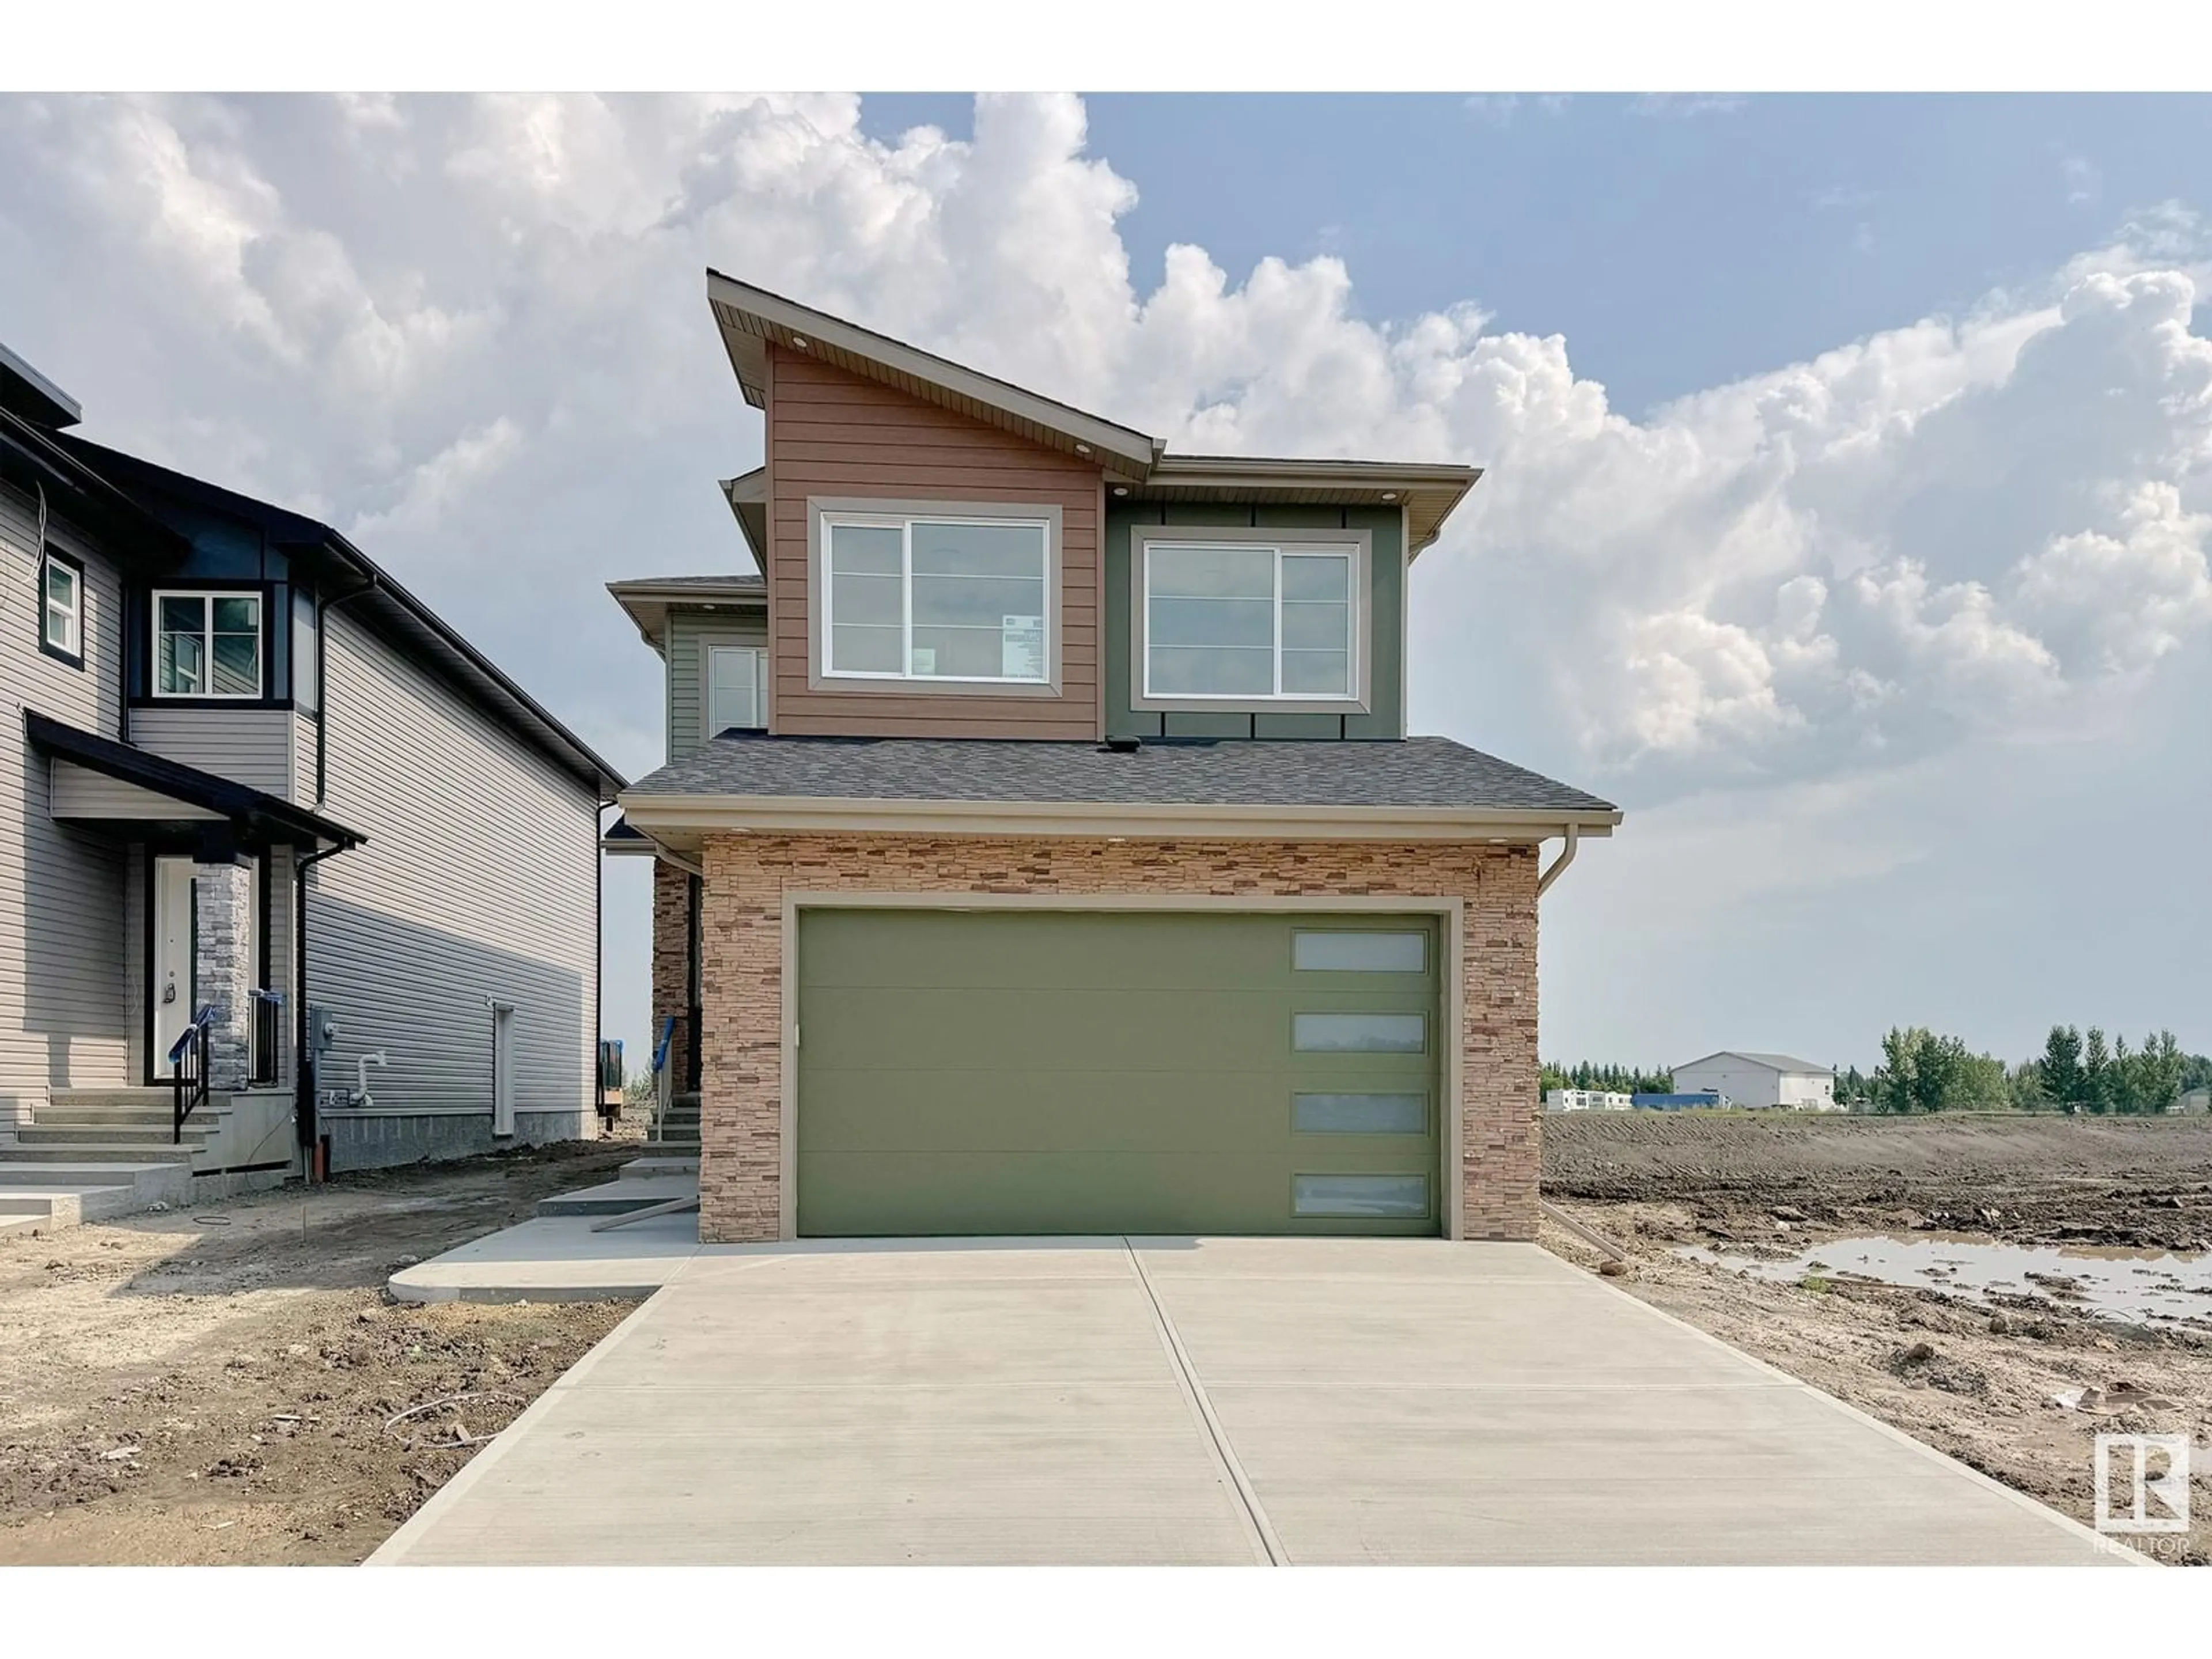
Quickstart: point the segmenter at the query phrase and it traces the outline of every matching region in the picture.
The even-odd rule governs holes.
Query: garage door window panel
[[[1293,934],[1293,967],[1299,971],[1424,974],[1427,969],[1427,937],[1421,932],[1300,931]]]
[[[1292,1127],[1298,1133],[1419,1135],[1429,1133],[1429,1098],[1425,1092],[1299,1092],[1293,1096]]]
[[[1300,1218],[1414,1218],[1429,1215],[1429,1182],[1424,1174],[1299,1174],[1292,1179],[1292,1212]]]
[[[1293,1049],[1299,1054],[1419,1054],[1426,1052],[1426,1018],[1425,1014],[1400,1012],[1297,1012],[1292,1018]]]

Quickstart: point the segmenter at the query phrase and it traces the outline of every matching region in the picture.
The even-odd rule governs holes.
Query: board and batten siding
[[[668,617],[665,644],[668,695],[667,721],[667,758],[672,762],[690,756],[703,740],[706,714],[708,651],[716,646],[763,647],[769,639],[764,612],[757,608],[749,611],[704,611],[672,609]]]
[[[1099,536],[1103,473],[1097,467],[771,344],[767,399],[772,729],[780,733],[823,735],[952,736],[1078,740],[1099,735]],[[1051,506],[1061,514],[1059,693],[984,696],[929,690],[926,682],[903,682],[891,692],[818,690],[810,686],[811,605],[808,498],[918,499]]]
[[[312,799],[313,780],[310,773],[302,794],[295,772],[297,716],[288,708],[252,706],[229,708],[200,706],[166,708],[157,703],[141,703],[131,710],[131,734],[133,744],[149,752],[232,781],[290,802]]]
[[[387,1062],[367,1073],[378,1109],[491,1113],[493,1103],[493,1001],[514,1006],[515,1112],[574,1114],[577,1134],[589,1133],[595,1027],[597,808],[593,790],[542,757],[347,616],[325,617],[326,816],[366,836],[367,844],[323,860],[309,874],[307,1003],[328,1009],[339,1027],[335,1049],[321,1058],[320,1088],[355,1088],[358,1058],[381,1050]]]
[[[21,711],[27,707],[99,735],[114,736],[120,717],[121,594],[118,569],[70,526],[49,519],[48,542],[83,567],[83,664],[77,669],[39,648],[41,615],[37,514],[33,499],[0,484],[0,708],[5,708],[9,730],[0,736],[0,936],[11,941],[0,953],[0,1132],[12,1121],[12,1113],[54,1087],[111,1087],[130,1083],[130,979],[125,944],[125,848],[55,823],[51,812],[49,763],[27,743]]]
[[[1108,511],[1104,544],[1106,652],[1103,660],[1106,730],[1109,735],[1146,738],[1401,738],[1406,735],[1403,664],[1407,580],[1403,514],[1399,507],[1139,502],[1115,504]],[[1364,712],[1285,714],[1257,707],[1221,711],[1139,709],[1133,706],[1133,687],[1141,684],[1133,655],[1133,550],[1138,531],[1164,525],[1231,529],[1250,527],[1255,541],[1264,541],[1269,530],[1345,530],[1369,536],[1369,584],[1363,603],[1363,650],[1368,653],[1368,706]]]

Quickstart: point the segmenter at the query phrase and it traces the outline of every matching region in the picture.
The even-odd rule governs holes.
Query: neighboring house
[[[1584,836],[1609,834],[1620,815],[1607,802],[1443,738],[1406,735],[1407,573],[1479,475],[1466,465],[1178,456],[1157,440],[711,272],[710,304],[745,398],[765,413],[765,465],[725,489],[764,577],[619,582],[614,593],[667,662],[670,762],[621,795],[626,819],[607,844],[656,856],[654,1024],[690,1022],[702,1103],[703,1237],[995,1233],[1387,1233],[1531,1238],[1538,1219],[1537,901]]]
[[[14,356],[0,356],[0,664],[13,733],[0,746],[0,934],[15,939],[0,965],[0,1196],[33,1182],[20,1165],[54,1164],[91,1185],[134,1160],[261,1181],[324,1164],[336,1170],[592,1133],[598,986],[598,816],[623,781],[508,678],[329,526],[75,438],[76,404]],[[173,1078],[203,1066],[209,1097],[173,1139]],[[134,1175],[119,1182],[141,1198],[162,1182]]]
[[[1548,1091],[1543,1097],[1547,1109],[1553,1111],[1599,1110],[1619,1111],[1631,1109],[1632,1096],[1627,1092],[1560,1088]]]
[[[1745,1051],[1723,1051],[1673,1068],[1674,1090],[1683,1092],[1717,1091],[1741,1107],[1822,1110],[1835,1109],[1833,1069],[1782,1054]]]
[[[2200,1087],[2180,1093],[2166,1109],[2168,1114],[2201,1115],[2212,1112],[2212,1087]]]

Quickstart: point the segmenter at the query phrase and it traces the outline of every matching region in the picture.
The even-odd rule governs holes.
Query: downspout
[[[334,845],[294,859],[294,875],[295,883],[294,994],[295,1011],[295,1093],[297,1139],[305,1153],[303,1174],[312,1182],[320,1174],[316,1161],[319,1142],[307,995],[308,937],[307,877],[312,866],[346,848]]]
[[[1574,860],[1578,848],[1578,826],[1571,822],[1564,826],[1564,844],[1562,852],[1549,867],[1540,874],[1535,895],[1540,900],[1558,878]]]

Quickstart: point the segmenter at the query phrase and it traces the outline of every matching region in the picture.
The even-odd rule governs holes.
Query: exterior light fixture
[[[1113,492],[1116,496],[1125,497],[1129,494],[1128,486],[1115,486]]]
[[[1087,456],[1091,453],[1091,447],[1087,443],[1079,442],[1074,445],[1076,453]]]
[[[1397,498],[1396,492],[1382,492],[1382,500],[1387,502],[1395,501]]]
[[[803,350],[809,349],[809,342],[804,337],[793,335],[790,343],[796,349]]]

